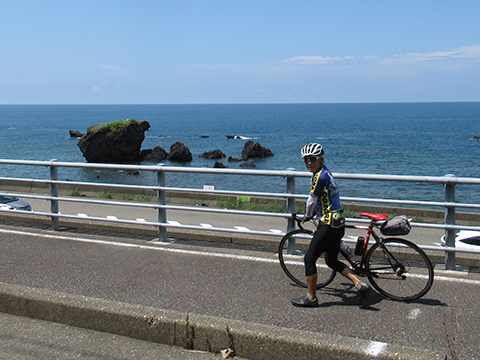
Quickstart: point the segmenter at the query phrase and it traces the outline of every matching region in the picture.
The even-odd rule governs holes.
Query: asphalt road
[[[390,301],[374,291],[371,295],[367,309],[359,309],[356,305],[356,294],[349,283],[340,277],[318,294],[321,306],[312,310],[292,307],[289,299],[305,294],[305,290],[292,285],[280,269],[274,250],[252,246],[244,247],[189,241],[182,241],[166,244],[153,243],[141,238],[136,239],[102,236],[51,232],[3,226],[0,239],[0,282],[167,309],[264,324],[370,340],[382,343],[444,351],[451,359],[480,359],[477,349],[480,324],[477,320],[477,294],[480,288],[480,274],[476,268],[458,272],[436,272],[436,279],[430,292],[422,299],[409,303]]]

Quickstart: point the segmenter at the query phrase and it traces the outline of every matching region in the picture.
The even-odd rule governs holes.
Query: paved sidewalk
[[[107,359],[114,360],[150,360],[154,359],[171,360],[217,360],[223,358],[219,355],[201,351],[189,350],[157,343],[135,339],[128,337],[71,326],[32,318],[0,313],[0,359],[11,360],[30,360],[47,359],[68,360],[72,359],[89,360],[103,360]]]

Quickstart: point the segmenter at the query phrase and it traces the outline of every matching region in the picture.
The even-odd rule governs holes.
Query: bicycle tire
[[[312,235],[312,231],[305,229],[296,229],[286,234],[280,242],[278,250],[278,255],[281,266],[286,275],[296,284],[303,287],[307,287],[305,279],[305,271],[303,259]],[[336,274],[336,271],[330,268],[325,264],[323,253],[317,261],[317,283],[316,288],[319,289],[326,286],[332,282]],[[293,239],[296,243],[296,247],[293,254],[289,254],[287,250],[289,241]]]
[[[366,256],[366,264],[367,276],[372,286],[382,294],[391,299],[399,301],[413,301],[425,295],[430,289],[433,283],[434,277],[434,269],[432,263],[424,251],[413,243],[407,240],[399,238],[388,238],[382,240],[382,245],[378,243],[374,244],[369,250]]]

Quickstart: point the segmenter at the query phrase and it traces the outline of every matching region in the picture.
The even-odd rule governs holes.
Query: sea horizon
[[[311,104],[314,105],[343,104],[419,104],[431,104],[454,103],[480,103],[480,101],[466,100],[463,101],[453,100],[451,101],[364,101],[354,102],[350,101],[346,102],[261,102],[257,103],[249,102],[240,102],[236,103],[232,102],[204,103],[97,103],[42,103],[26,103],[4,104],[0,103],[0,106],[78,106],[138,106],[147,106],[154,105],[152,106],[175,105],[307,105]]]

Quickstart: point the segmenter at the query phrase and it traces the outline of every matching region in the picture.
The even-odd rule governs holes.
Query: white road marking
[[[122,247],[153,250],[176,253],[183,254],[198,255],[230,259],[246,260],[250,261],[272,263],[278,263],[278,259],[275,255],[273,258],[265,258],[247,255],[240,255],[224,253],[206,252],[202,251],[178,249],[164,246],[172,243],[157,243],[159,246],[151,245],[143,245],[124,242],[118,242],[96,239],[92,239],[71,237],[38,233],[33,233],[15,230],[0,229],[0,233],[5,233],[54,239],[74,241]],[[443,276],[439,276],[435,275],[435,281],[445,281],[452,282],[475,285],[480,285],[480,280],[476,280]],[[410,276],[415,275],[417,274],[410,274]],[[425,275],[417,275],[421,277]]]
[[[247,231],[245,232],[250,231],[251,231],[250,229],[244,226],[234,226],[235,228],[241,231]]]
[[[421,313],[421,310],[418,308],[414,308],[416,309],[412,309],[407,316],[407,319],[411,320],[415,320]]]
[[[388,345],[388,343],[375,341],[370,342],[370,343],[365,351],[367,355],[374,357],[377,357],[383,353],[386,349]]]
[[[163,245],[171,243],[161,243],[162,246],[148,245],[143,245],[121,242],[117,242],[104,240],[70,237],[55,235],[25,232],[13,230],[0,229],[0,233],[8,233],[29,236],[40,237],[63,240],[74,241],[106,245],[132,248],[154,250],[161,251],[184,254],[209,256],[214,257],[230,259],[248,260],[251,261],[273,263],[278,263],[278,258],[264,258],[252,256],[221,253],[207,252],[191,250],[177,249],[169,247],[164,247]]]
[[[172,220],[167,220],[167,224],[168,223],[171,225],[180,226],[181,224],[180,222]]]
[[[283,232],[282,230],[278,229],[270,229],[268,230],[274,233],[278,233],[279,234]]]

